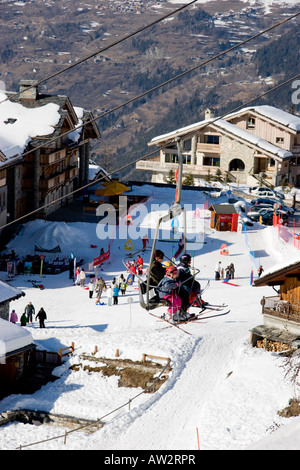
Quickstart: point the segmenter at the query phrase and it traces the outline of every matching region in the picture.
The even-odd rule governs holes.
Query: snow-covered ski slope
[[[299,418],[288,420],[279,416],[276,412],[285,407],[295,394],[294,386],[284,379],[283,359],[279,355],[250,347],[250,329],[263,323],[260,301],[263,295],[271,296],[275,292],[270,288],[257,288],[250,285],[251,270],[257,271],[248,249],[255,253],[266,271],[278,263],[293,261],[299,258],[299,251],[278,239],[276,228],[256,226],[247,229],[247,241],[244,233],[218,232],[209,227],[209,212],[202,212],[204,227],[204,243],[201,250],[194,250],[194,265],[201,270],[196,279],[204,286],[209,278],[210,285],[203,298],[212,303],[226,303],[231,309],[230,314],[183,326],[193,335],[188,335],[154,318],[139,306],[137,283],[127,288],[126,295],[119,297],[119,305],[110,307],[104,294],[105,305],[95,305],[95,298],[89,300],[88,291],[72,285],[67,272],[41,278],[37,275],[14,277],[12,284],[22,289],[27,295],[12,304],[20,318],[27,302],[32,301],[37,311],[43,306],[47,314],[46,329],[39,329],[37,322],[27,327],[39,348],[54,352],[75,342],[75,352],[72,358],[54,371],[59,380],[48,384],[32,395],[14,395],[4,398],[0,403],[0,412],[24,408],[95,420],[111,412],[138,395],[130,404],[104,418],[105,426],[93,434],[87,434],[81,431],[69,434],[65,444],[63,439],[47,440],[62,434],[62,428],[13,423],[0,428],[0,449],[11,449],[46,439],[44,443],[34,445],[28,449],[143,450],[192,450],[244,450],[251,448],[299,449]],[[114,358],[118,348],[121,359],[141,360],[143,353],[170,358],[172,370],[168,379],[155,394],[140,394],[141,389],[118,387],[118,378],[85,371],[70,371],[70,365],[80,363],[80,353],[94,353],[95,345],[99,348],[96,356]],[[91,261],[101,247],[108,248],[108,239],[104,242],[97,238],[95,224],[37,221],[25,225],[23,232],[14,239],[7,248],[18,253],[34,253],[34,243],[50,248],[59,244],[66,255],[84,256],[86,261]],[[121,259],[128,253],[124,248],[126,240],[114,239],[111,243],[111,259],[103,267],[101,274],[108,283],[125,270]],[[151,204],[173,203],[174,191],[169,188],[161,189],[145,186],[133,188],[133,193],[149,196],[147,210]],[[219,260],[225,268],[232,261],[236,267],[234,285],[214,280],[214,269]],[[193,212],[195,204],[203,204],[208,200],[203,192],[183,191],[182,204],[190,204]],[[161,209],[144,218],[139,225],[155,227]],[[156,244],[169,256],[177,249],[178,244],[169,241]],[[45,290],[34,289],[28,279],[42,280]],[[224,242],[230,251],[228,256],[220,255],[220,247]],[[142,241],[133,239],[133,250],[141,249]],[[215,200],[209,198],[207,203],[227,201],[226,197]],[[155,314],[163,314],[164,308],[155,309]],[[146,264],[149,257],[149,252],[143,256]]]

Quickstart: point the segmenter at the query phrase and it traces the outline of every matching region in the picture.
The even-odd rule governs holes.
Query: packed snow
[[[262,264],[266,271],[281,262],[293,262],[300,257],[294,245],[283,243],[275,228],[257,225],[247,228],[247,235],[242,232],[218,232],[210,227],[210,213],[207,207],[214,202],[227,202],[227,192],[215,199],[201,191],[183,190],[181,203],[189,208],[188,225],[188,238],[192,239],[194,227],[195,207],[199,204],[204,234],[204,243],[190,243],[194,266],[201,271],[196,275],[203,288],[210,279],[210,285],[203,295],[204,300],[214,304],[227,303],[230,311],[227,315],[208,318],[216,312],[207,312],[200,323],[186,324],[182,327],[188,334],[152,316],[140,306],[136,281],[127,287],[125,296],[119,295],[119,305],[108,306],[106,292],[101,299],[104,305],[96,305],[95,295],[91,300],[87,288],[74,285],[67,271],[57,275],[17,275],[9,282],[27,295],[11,303],[20,318],[27,303],[31,300],[37,312],[42,306],[47,313],[46,328],[40,329],[37,320],[23,328],[29,332],[38,348],[53,352],[75,343],[75,352],[52,372],[59,378],[31,395],[15,394],[0,400],[0,413],[18,409],[28,409],[105,422],[104,426],[92,434],[80,431],[70,433],[64,442],[62,429],[55,426],[36,426],[14,422],[0,427],[0,449],[12,450],[21,447],[31,450],[149,450],[236,450],[259,449],[299,449],[300,418],[282,418],[277,412],[285,407],[298,392],[285,376],[284,359],[279,354],[252,347],[250,343],[250,330],[263,323],[260,301],[264,295],[271,296],[275,292],[269,287],[253,287],[250,282],[252,269],[256,278],[257,264]],[[35,242],[47,248],[60,244],[63,255],[84,256],[86,270],[102,248],[111,243],[111,255],[99,273],[108,285],[122,273],[127,274],[122,259],[129,254],[125,249],[126,239],[99,240],[97,236],[97,224],[36,221],[24,225],[24,230],[9,243],[7,250],[23,256],[26,252],[33,255]],[[144,354],[171,359],[171,370],[165,383],[154,393],[143,393],[142,389],[119,387],[117,376],[106,377],[98,372],[89,372],[81,367],[76,371],[69,368],[74,364],[87,363],[78,356],[84,353],[92,355],[96,348],[95,357],[115,358],[118,349],[120,359],[141,360]],[[132,187],[132,193],[147,196],[146,207],[151,216],[139,222],[141,226],[153,229],[166,204],[174,201],[174,189],[145,185]],[[233,262],[235,267],[235,279],[230,283],[214,280],[215,266],[219,260],[224,267]],[[173,241],[164,232],[156,246],[169,257],[177,250],[178,240]],[[134,251],[142,249],[142,240],[131,237]],[[225,243],[230,255],[220,255],[220,246]],[[43,290],[32,287],[31,279],[45,286]],[[150,248],[142,255],[146,266],[150,255]],[[159,316],[164,313],[164,307],[151,311]],[[165,359],[152,359],[156,362],[166,363]],[[2,271],[2,280],[8,279]]]

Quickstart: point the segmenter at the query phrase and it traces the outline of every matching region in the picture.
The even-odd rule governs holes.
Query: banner
[[[39,252],[52,253],[57,253],[61,252],[61,249],[59,245],[51,249],[46,249],[41,247],[37,244],[35,244],[35,246],[34,250]]]
[[[108,251],[102,254],[96,258],[94,258],[93,262],[93,266],[95,267],[101,264],[108,259],[109,259],[110,255],[110,246],[109,244]]]

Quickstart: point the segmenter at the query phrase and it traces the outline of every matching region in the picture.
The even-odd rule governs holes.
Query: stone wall
[[[247,183],[247,179],[250,172],[254,164],[254,150],[246,145],[241,143],[226,136],[222,136],[221,145],[221,150],[220,169],[225,171],[229,171],[229,167],[230,163],[233,159],[238,159],[242,160],[245,166],[244,171],[232,172],[239,182],[240,183]]]
[[[8,321],[9,319],[9,302],[5,302],[0,304],[0,318],[1,318]]]

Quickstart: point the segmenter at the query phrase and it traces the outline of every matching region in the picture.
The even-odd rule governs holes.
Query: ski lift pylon
[[[139,290],[139,298],[141,306],[148,311],[166,304],[166,302],[158,299],[154,294],[155,292],[155,286],[150,284],[150,279],[151,267],[154,259],[154,255],[161,225],[165,222],[171,221],[183,213],[183,234],[184,248],[183,253],[186,253],[186,213],[184,207],[181,206],[182,180],[183,168],[183,159],[182,155],[183,147],[183,142],[179,137],[176,140],[178,155],[178,166],[175,173],[176,183],[175,201],[170,207],[167,214],[158,219],[156,227],[150,255],[149,267],[146,279],[144,279],[139,275],[137,275]],[[126,262],[130,257],[131,259],[141,251],[145,253],[146,249],[142,249],[134,253],[123,259],[124,266],[127,267]]]

